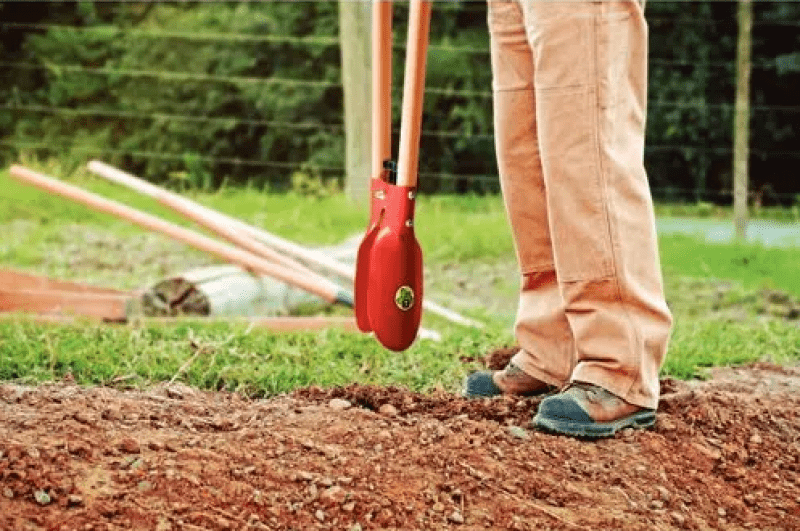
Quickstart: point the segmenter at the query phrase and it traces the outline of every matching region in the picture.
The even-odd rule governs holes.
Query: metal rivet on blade
[[[413,220],[409,219],[407,221],[406,219],[405,225],[408,227],[412,227],[413,225]]]

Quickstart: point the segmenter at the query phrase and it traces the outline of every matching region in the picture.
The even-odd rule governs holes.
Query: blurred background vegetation
[[[319,193],[342,181],[345,161],[338,2],[0,2],[0,157],[5,165],[22,157],[58,158],[65,167],[78,167],[94,156],[153,180],[176,187],[215,189],[224,184],[276,189],[299,187]],[[650,94],[646,161],[654,194],[657,200],[730,204],[732,197],[732,145],[737,27],[735,2],[649,2],[646,11],[650,26]],[[434,3],[421,153],[420,185],[424,192],[493,193],[499,190],[493,144],[490,67],[485,2],[453,1]],[[786,173],[800,161],[800,2],[760,1],[754,7],[750,174],[752,190],[762,204],[789,206],[800,202],[800,182]],[[395,11],[395,43],[394,120],[398,130],[407,7],[398,1]]]

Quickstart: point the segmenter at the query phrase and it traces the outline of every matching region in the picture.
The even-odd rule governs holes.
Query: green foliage
[[[43,77],[33,90],[17,93],[18,105],[37,105],[60,109],[76,109],[81,113],[23,114],[13,124],[13,137],[18,141],[43,143],[68,159],[85,160],[88,153],[97,154],[156,180],[181,176],[187,184],[204,188],[218,187],[227,174],[235,181],[245,179],[288,183],[282,166],[272,167],[271,162],[303,162],[332,167],[342,166],[342,143],[334,133],[319,131],[309,136],[304,132],[316,130],[315,125],[340,123],[338,55],[337,47],[238,40],[231,35],[337,36],[336,3],[228,3],[158,4],[143,12],[134,26],[124,8],[112,16],[113,24],[96,21],[96,12],[83,13],[83,17],[97,22],[76,27],[52,27],[42,34],[28,34],[24,45],[27,57],[45,68],[28,75]],[[296,85],[279,81],[296,79],[328,83],[320,86]],[[263,161],[264,165],[243,166],[235,162],[240,159]],[[311,128],[296,129],[300,121]]]
[[[186,187],[213,189],[227,183],[286,189],[293,187],[292,173],[302,165],[305,174],[313,168],[323,182],[343,177],[344,143],[337,1],[314,2],[46,2],[1,4],[4,22],[24,25],[5,27],[0,40],[0,62],[23,64],[0,68],[0,160],[17,159],[22,151],[41,156],[57,156],[74,169],[91,156],[100,156],[155,181],[176,180]],[[647,168],[653,188],[665,200],[729,202],[737,26],[735,2],[647,2],[650,52]],[[423,135],[419,171],[435,175],[419,180],[423,192],[494,193],[499,189],[492,133],[491,73],[485,3],[460,1],[435,2],[427,73],[423,128],[448,133]],[[796,180],[785,178],[785,153],[797,153],[796,113],[767,107],[796,108],[797,66],[799,3],[759,1],[755,6],[751,183],[768,202],[789,204],[797,189]],[[406,28],[407,4],[396,3],[393,90],[394,130],[399,130]],[[436,178],[440,174],[490,176],[483,180]]]
[[[315,198],[328,197],[339,194],[342,190],[337,181],[331,179],[323,180],[319,173],[312,167],[308,167],[294,172],[291,177],[291,187],[292,191],[302,197],[313,197]]]

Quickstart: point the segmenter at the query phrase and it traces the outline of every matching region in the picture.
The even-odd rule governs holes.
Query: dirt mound
[[[403,389],[354,386],[331,389],[311,388],[268,400],[246,400],[234,394],[202,392],[179,385],[164,385],[144,392],[78,387],[67,383],[33,387],[0,384],[0,528],[5,529],[503,529],[800,529],[800,370],[760,364],[746,368],[718,370],[710,381],[685,383],[666,379],[657,428],[644,432],[624,431],[614,439],[586,442],[535,432],[527,426],[538,400],[504,398],[471,402],[447,393],[420,395]]]

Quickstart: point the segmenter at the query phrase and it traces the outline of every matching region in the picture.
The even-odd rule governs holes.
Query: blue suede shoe
[[[574,382],[563,391],[542,401],[531,423],[536,427],[546,431],[575,437],[590,438],[612,437],[618,430],[625,428],[646,428],[655,424],[656,410],[643,408],[628,403],[619,397],[600,387],[588,383]]]

